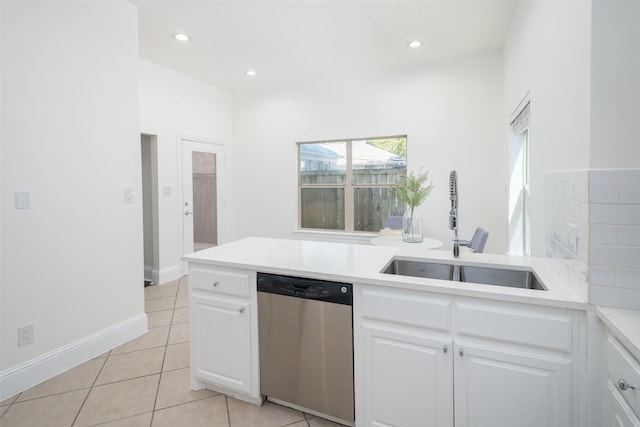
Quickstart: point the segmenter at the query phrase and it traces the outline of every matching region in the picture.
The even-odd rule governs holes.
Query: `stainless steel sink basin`
[[[383,271],[383,273],[426,278],[445,280],[453,280],[454,269],[454,265],[438,263],[428,262],[393,259]]]
[[[482,267],[422,261],[417,261],[397,259],[393,259],[385,268],[382,273],[426,278],[484,284],[528,289],[541,290],[547,290],[532,271],[502,268]]]
[[[542,284],[531,271],[514,270],[499,268],[492,268],[469,266],[463,266],[460,266],[460,281],[483,284],[540,290],[546,290]]]

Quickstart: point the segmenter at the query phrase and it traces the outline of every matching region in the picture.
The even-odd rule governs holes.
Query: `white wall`
[[[2,1],[2,136],[1,347],[0,369],[4,372],[9,368],[52,352],[130,319],[142,317],[146,329],[143,292],[142,211],[140,197],[132,203],[124,203],[124,188],[131,188],[140,195],[141,180],[137,85],[137,27],[135,7],[126,1],[96,2],[6,2]],[[17,329],[28,324],[35,326],[35,342],[23,347],[17,347]],[[18,210],[13,207],[15,190],[30,191],[32,208]]]
[[[506,228],[505,174],[507,157],[502,126],[502,56],[499,51],[485,54],[402,69],[388,69],[343,75],[280,87],[260,92],[234,95],[234,151],[238,154],[233,166],[235,237],[240,238],[252,235],[291,238],[297,225],[297,185],[296,142],[356,137],[408,135],[408,169],[417,171],[422,167],[430,171],[436,187],[427,201],[421,207],[425,234],[443,240],[447,249],[453,233],[448,229],[448,214],[449,210],[448,183],[449,171],[458,170],[460,199],[460,230],[462,238],[470,238],[476,226],[484,226],[490,233],[486,252],[506,252]]]
[[[591,31],[591,1],[552,2],[524,1],[517,4],[504,52],[504,113],[502,121],[505,127],[511,114],[526,94],[530,92],[530,173],[532,245],[532,256],[544,256],[544,172],[551,170],[585,169],[589,166],[590,153]]]
[[[231,95],[223,91],[148,61],[140,59],[139,63],[140,75],[140,110],[141,132],[157,136],[158,167],[159,265],[161,276],[172,280],[180,269],[180,258],[182,251],[179,206],[180,195],[176,137],[180,133],[211,139],[226,146],[227,163],[231,161],[232,115]],[[164,195],[163,187],[171,187],[171,195]]]
[[[592,64],[591,151],[590,166],[595,169],[606,168],[640,168],[640,126],[638,101],[640,97],[640,38],[640,1],[606,1],[598,0],[593,2],[592,25]]]

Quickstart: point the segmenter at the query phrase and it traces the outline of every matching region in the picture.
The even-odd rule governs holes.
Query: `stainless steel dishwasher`
[[[270,400],[350,424],[354,422],[352,288],[350,284],[287,276],[259,273],[257,274],[261,393]]]

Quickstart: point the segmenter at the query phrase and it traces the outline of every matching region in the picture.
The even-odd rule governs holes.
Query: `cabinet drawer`
[[[608,337],[607,346],[607,362],[608,376],[613,385],[617,386],[622,396],[636,414],[640,414],[640,364],[614,337]],[[619,380],[623,380],[628,384],[635,386],[634,390],[630,387],[623,391],[619,384]]]
[[[249,297],[251,284],[249,272],[238,270],[224,270],[211,268],[206,266],[196,265],[191,264],[189,268],[189,284],[190,288],[204,290],[224,294]]]
[[[640,427],[640,420],[637,415],[633,412],[629,406],[624,400],[620,393],[618,387],[609,380],[607,386],[607,391],[608,397],[605,408],[605,413],[604,426],[633,427]]]
[[[407,291],[393,292],[376,291],[365,288],[362,292],[362,315],[366,318],[395,322],[415,326],[446,331],[450,331],[450,308],[451,304],[448,300],[425,297],[423,293]]]
[[[533,311],[522,307],[514,308],[504,308],[491,305],[465,304],[458,304],[457,311],[457,322],[459,333],[472,336],[481,337],[515,343],[569,352],[571,351],[571,318],[560,316],[549,313]]]

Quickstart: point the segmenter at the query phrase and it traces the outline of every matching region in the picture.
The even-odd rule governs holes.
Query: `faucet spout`
[[[450,183],[449,181],[450,194],[451,208],[449,214],[449,228],[454,231],[453,248],[453,253],[454,257],[459,257],[459,246],[470,246],[470,242],[466,241],[462,241],[458,239],[458,203],[457,180],[457,174],[455,170],[450,172]]]

